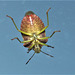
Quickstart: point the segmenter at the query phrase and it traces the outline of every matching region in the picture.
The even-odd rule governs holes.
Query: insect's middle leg
[[[51,34],[50,38],[57,32],[61,32],[60,29],[59,31],[55,31]]]
[[[52,37],[56,32],[61,32],[60,29],[59,31],[55,31],[48,37],[38,38],[39,40],[44,39],[48,39]]]
[[[10,39],[12,40],[16,39],[21,43],[31,42],[33,39],[25,41],[20,41],[18,37],[14,37],[16,38]]]

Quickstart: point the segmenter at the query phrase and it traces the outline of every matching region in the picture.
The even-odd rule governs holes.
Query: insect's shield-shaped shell
[[[28,15],[24,16],[24,17],[21,23],[21,30],[28,33],[36,33],[40,31],[44,28],[44,25],[42,21],[38,16],[34,14],[32,14]]]
[[[31,11],[30,11],[26,13],[21,23],[21,27],[20,30],[21,30],[28,33],[33,33],[31,34],[39,32],[44,28],[44,24],[40,18]],[[29,36],[22,34],[24,41],[29,40],[30,40],[30,36]],[[24,45],[24,46],[29,48],[32,44],[33,43],[29,42],[27,43],[22,44]],[[41,37],[41,38],[46,36],[45,33],[45,31],[43,32],[40,34],[39,33],[39,37]],[[43,40],[39,40],[45,43],[47,42],[47,39]]]

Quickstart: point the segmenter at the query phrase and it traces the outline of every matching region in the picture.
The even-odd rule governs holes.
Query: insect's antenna
[[[53,57],[53,56],[42,51],[41,52],[51,57]]]
[[[27,65],[28,63],[35,54],[35,51],[34,53],[26,63]]]

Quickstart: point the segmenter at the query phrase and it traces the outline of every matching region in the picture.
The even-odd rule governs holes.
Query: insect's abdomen
[[[35,33],[39,32],[44,28],[44,24],[40,18],[36,15],[34,14],[30,14],[32,15],[28,15],[24,16],[24,17],[21,23],[21,27],[20,30],[21,30],[28,33]],[[22,34],[23,40],[25,41],[30,40],[30,36],[28,36],[24,34]],[[24,43],[23,46],[29,48],[32,44],[32,42],[27,42],[29,43]],[[40,34],[39,33],[40,38],[45,37],[46,36],[45,31],[43,32]],[[45,39],[43,40],[39,40],[44,43],[45,43],[49,40]],[[40,45],[41,47],[43,46],[41,45]]]
[[[20,29],[25,32],[30,33],[36,33],[40,31],[44,28],[44,24],[40,18],[36,15],[35,14],[31,14],[31,15],[24,16],[24,17],[21,23],[21,28]]]

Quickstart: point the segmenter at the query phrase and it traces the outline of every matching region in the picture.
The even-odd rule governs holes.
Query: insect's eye
[[[35,13],[31,11],[27,11],[29,12],[26,12],[25,16],[30,15]]]

